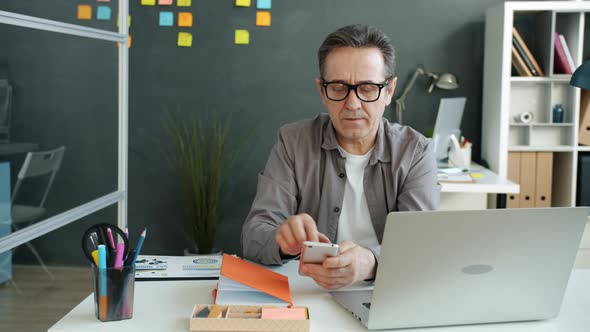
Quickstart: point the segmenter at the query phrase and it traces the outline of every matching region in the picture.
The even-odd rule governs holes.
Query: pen
[[[107,320],[107,286],[106,263],[106,246],[102,244],[98,246],[98,263],[99,295],[99,316],[101,320]]]
[[[94,247],[94,248],[98,248],[98,243],[96,235],[96,233],[92,232],[94,233],[91,233],[89,237],[90,237],[91,242]]]
[[[135,254],[131,263],[131,265],[134,265],[141,250],[143,243],[144,242],[147,230],[147,228],[144,228],[144,229],[140,236],[136,249]]]
[[[93,250],[91,254],[93,259],[96,266],[98,267],[99,263],[98,258],[98,250]]]
[[[109,228],[107,228],[108,240],[109,238],[110,245],[112,249],[115,249],[115,243],[113,237],[112,230]]]

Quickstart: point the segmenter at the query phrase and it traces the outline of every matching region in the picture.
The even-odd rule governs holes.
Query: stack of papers
[[[222,260],[222,256],[216,255],[178,256],[166,256],[144,255],[139,255],[136,264],[136,280],[187,279],[215,279],[219,277]]]

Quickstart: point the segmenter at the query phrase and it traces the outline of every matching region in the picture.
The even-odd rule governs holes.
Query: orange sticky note
[[[191,0],[177,0],[177,7],[190,7],[191,5]]]
[[[131,35],[128,35],[128,39],[127,44],[129,49],[130,48],[132,43],[132,39]],[[119,47],[119,44],[121,43],[117,43],[117,47]]]
[[[78,5],[77,19],[82,20],[91,20],[92,16],[92,6],[88,5]]]
[[[262,307],[261,319],[286,320],[303,320],[307,319],[307,312],[306,308],[301,307],[287,308],[266,308]]]
[[[250,7],[251,5],[251,0],[236,0],[235,2],[235,6],[240,7]]]
[[[249,31],[247,30],[235,30],[235,44],[239,44],[244,45],[249,44]]]
[[[156,0],[141,0],[141,5],[146,6],[155,6],[156,2]]]
[[[191,33],[183,32],[179,32],[178,37],[177,45],[181,47],[191,47],[192,45],[192,35]]]
[[[192,27],[193,23],[193,18],[192,13],[188,12],[179,12],[178,15],[178,26],[181,27]]]
[[[271,13],[267,11],[257,11],[256,16],[256,26],[271,26]]]
[[[171,5],[173,4],[173,0],[158,0],[158,5]]]

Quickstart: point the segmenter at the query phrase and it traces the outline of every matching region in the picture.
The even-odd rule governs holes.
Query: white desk
[[[92,294],[48,330],[51,332],[140,331],[188,332],[189,328],[189,317],[194,304],[211,302],[211,291],[217,281],[145,281],[136,283],[134,310],[134,317],[130,320],[102,323],[95,318]],[[544,321],[477,325],[458,326],[407,330],[413,332],[481,332],[487,331],[502,332],[590,332],[590,270],[574,270],[566,294],[560,315],[556,319]],[[302,277],[297,274],[297,262],[291,262],[287,265],[274,269],[278,272],[289,275],[294,304],[309,306],[312,332],[366,331],[366,328],[344,309],[332,300],[329,294],[314,283],[311,279]]]
[[[488,203],[489,194],[508,193],[518,193],[520,189],[519,185],[499,176],[488,169],[476,164],[472,164],[472,168],[477,170],[469,173],[477,173],[481,174],[481,178],[476,179],[473,183],[459,183],[441,182],[441,195],[440,210],[477,210],[486,209],[489,207],[495,208],[495,202]]]

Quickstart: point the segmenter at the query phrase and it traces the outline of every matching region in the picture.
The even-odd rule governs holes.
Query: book
[[[522,49],[526,56],[529,60],[533,66],[539,77],[540,76],[544,76],[544,73],[533,55],[522,38],[518,31],[514,26],[512,30],[513,37],[515,37],[518,44]]]
[[[572,74],[572,71],[568,63],[563,46],[559,37],[559,35],[556,31],[554,34],[554,73],[559,74]]]
[[[218,285],[214,297],[214,303],[222,305],[265,305],[280,306],[284,307],[292,305],[292,299],[290,290],[288,277],[270,270],[264,267],[248,262],[236,257],[224,255]]]
[[[513,35],[513,47],[516,49],[517,53],[522,60],[526,66],[526,67],[530,73],[534,76],[539,76],[538,72],[535,69],[535,68],[520,45],[519,44],[515,37]]]
[[[136,264],[136,280],[165,280],[170,279],[181,280],[204,279],[216,279],[219,277],[222,260],[222,256],[218,255],[175,256],[139,255]]]
[[[520,55],[516,49],[515,45],[513,43],[512,48],[512,64],[520,76],[530,77],[533,76],[529,69],[527,67]]]
[[[568,47],[567,42],[563,34],[559,34],[559,37],[565,53],[568,64],[572,72],[572,74],[576,67],[573,60],[569,46]]]

